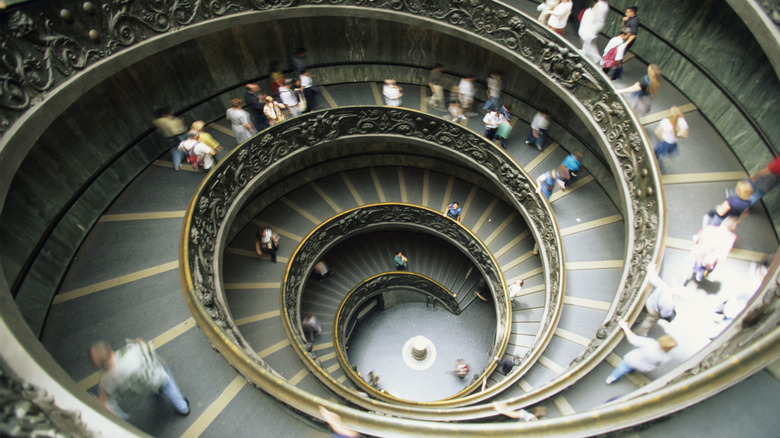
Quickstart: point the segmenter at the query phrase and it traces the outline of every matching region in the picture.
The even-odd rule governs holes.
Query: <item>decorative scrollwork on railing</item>
[[[547,290],[543,316],[545,323],[540,333],[554,329],[562,303],[563,268],[561,246],[549,205],[534,189],[530,177],[510,158],[481,136],[463,127],[434,116],[402,108],[378,107],[344,107],[302,115],[260,133],[225,158],[209,176],[193,199],[185,228],[182,263],[188,291],[199,304],[197,311],[205,315],[234,342],[251,354],[225,307],[223,293],[216,274],[221,270],[214,262],[223,242],[218,242],[220,228],[230,228],[227,222],[243,204],[254,183],[261,182],[269,167],[284,168],[285,163],[312,148],[344,138],[356,139],[362,136],[386,136],[400,142],[414,142],[429,148],[445,150],[449,154],[469,163],[473,169],[496,183],[496,188],[503,191],[539,236],[547,279]],[[335,239],[375,222],[426,224],[427,229],[449,239],[462,248],[479,268],[494,292],[503,289],[502,276],[490,254],[469,231],[440,213],[422,208],[416,210],[398,205],[391,207],[357,209],[343,214],[312,233],[297,251],[284,282],[284,290],[298,290],[308,276],[312,265]],[[292,327],[299,327],[298,293],[284,293],[284,312],[291,312]],[[497,300],[501,330],[508,330],[508,323],[504,322],[503,315],[509,315],[508,302]],[[539,354],[551,336],[538,336],[530,350]],[[297,330],[292,337],[302,338]],[[392,154],[393,147],[387,146]]]
[[[58,407],[45,391],[18,378],[8,367],[4,360],[0,359],[0,403],[3,407],[0,417],[0,435],[5,436],[84,437],[90,437],[94,435],[81,420],[78,413],[64,410]]]

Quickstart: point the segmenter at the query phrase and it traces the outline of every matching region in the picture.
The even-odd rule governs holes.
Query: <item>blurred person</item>
[[[259,85],[251,83],[245,85],[246,89],[244,99],[247,104],[246,111],[250,114],[250,118],[253,124],[255,132],[258,132],[270,126],[268,119],[263,112],[263,107],[266,95],[260,91]]]
[[[468,374],[470,369],[463,359],[458,359],[456,362],[455,368],[453,371],[458,377],[462,379],[466,377]]]
[[[582,167],[581,163],[582,153],[578,151],[575,151],[567,156],[562,162],[557,169],[557,174],[556,181],[561,190],[565,190],[566,186],[572,179],[576,178]]]
[[[547,22],[547,27],[554,32],[562,36],[563,36],[566,25],[567,25],[568,19],[572,9],[572,4],[571,0],[559,0],[557,4],[552,8],[545,11],[549,16]]]
[[[317,103],[317,98],[316,96],[319,92],[313,81],[313,76],[308,70],[304,70],[300,77],[299,77],[303,91],[304,97],[307,103],[307,107],[306,112],[310,112],[313,111]]]
[[[339,415],[332,412],[321,406],[320,405],[319,411],[322,418],[330,427],[334,432],[331,438],[355,438],[360,437],[360,434],[346,426]]]
[[[694,246],[691,253],[691,257],[693,261],[693,274],[696,281],[700,282],[710,274],[717,266],[719,262],[727,258],[736,241],[737,236],[734,231],[739,222],[738,216],[728,216],[718,225],[708,225],[700,230],[697,234],[693,236]]]
[[[481,277],[477,282],[475,286],[474,295],[479,299],[485,302],[490,302],[492,299],[492,295],[487,285],[486,281]]]
[[[484,135],[489,141],[493,141],[494,138],[502,121],[502,118],[499,112],[491,110],[492,111],[487,112],[483,118],[483,122],[485,125],[485,131]]]
[[[744,181],[750,184],[753,191],[749,198],[751,206],[760,200],[764,195],[775,187],[776,187],[780,178],[780,157],[776,157],[764,167]]]
[[[475,115],[477,114],[470,114],[469,111],[473,105],[475,95],[474,82],[476,76],[470,73],[460,80],[457,88],[458,98],[458,102],[463,110],[465,116]]]
[[[307,55],[305,47],[300,47],[295,50],[292,56],[291,61],[292,59],[293,70],[295,78],[300,77],[307,67],[306,56]]]
[[[499,110],[500,122],[493,139],[491,140],[499,139],[502,148],[506,149],[506,141],[510,132],[511,132],[512,126],[510,122],[511,118],[510,110],[511,106],[508,104],[502,104]]]
[[[94,365],[103,370],[99,386],[98,400],[107,408],[123,419],[127,419],[127,415],[121,408],[118,401],[124,394],[131,393],[142,395],[157,394],[168,400],[179,414],[186,416],[190,414],[189,402],[183,396],[178,386],[167,367],[166,368],[157,355],[151,343],[147,344],[137,337],[134,341],[129,341],[125,346],[118,350],[112,350],[109,344],[103,341],[93,344],[90,349],[90,358]]]
[[[320,334],[322,331],[321,325],[318,322],[317,318],[313,315],[314,314],[310,312],[306,314],[304,319],[302,322],[302,326],[305,337],[308,342],[313,342],[316,334]]]
[[[501,96],[503,73],[500,71],[496,71],[487,78],[487,99],[482,109],[484,111],[496,111],[500,108],[499,100]]]
[[[313,268],[314,273],[319,277],[320,282],[326,278],[334,275],[334,272],[330,270],[327,264],[322,260],[321,260],[315,264]]]
[[[733,193],[727,192],[727,198],[713,209],[703,216],[702,224],[702,228],[708,225],[720,225],[724,219],[731,216],[738,218],[748,213],[751,203],[751,197],[753,193],[752,185],[748,182],[743,180],[737,183]]]
[[[640,336],[647,336],[650,329],[655,326],[659,319],[663,319],[670,322],[676,317],[675,300],[676,296],[684,294],[684,288],[678,286],[674,288],[668,285],[653,269],[649,269],[648,274],[649,283],[654,287],[645,304],[643,312],[645,317],[640,322],[635,325],[634,333]]]
[[[401,87],[397,85],[395,79],[386,79],[384,83],[383,90],[383,96],[384,96],[386,105],[390,106],[397,107],[402,105],[402,97],[403,95]]]
[[[602,55],[599,61],[602,70],[610,79],[615,80],[621,76],[623,67],[623,61],[627,45],[626,42],[630,35],[630,29],[625,27],[621,29],[620,34],[610,39],[605,47]]]
[[[188,134],[188,139],[180,143],[178,148],[187,155],[187,162],[190,163],[193,169],[201,169],[208,170],[212,168],[215,162],[213,156],[216,152],[210,147],[199,140],[199,132],[195,130],[191,130]]]
[[[205,123],[199,120],[192,123],[190,130],[195,131],[199,134],[198,140],[203,143],[210,147],[214,152],[213,157],[216,162],[216,154],[222,151],[223,149],[219,142],[212,136],[207,132],[203,130]]]
[[[648,114],[651,106],[652,100],[655,96],[660,86],[660,81],[662,77],[662,73],[660,67],[656,64],[650,64],[647,70],[647,74],[637,82],[630,86],[616,91],[616,94],[631,93],[634,99],[632,105],[633,108],[638,117],[642,117]]]
[[[496,411],[510,418],[517,419],[523,421],[536,421],[546,416],[547,414],[547,407],[537,407],[531,412],[524,409],[509,410],[505,402],[495,402],[492,404]]]
[[[243,109],[243,99],[239,98],[235,98],[231,100],[231,108],[228,108],[226,112],[226,117],[230,123],[236,139],[237,144],[241,144],[248,140],[255,132],[249,113]]]
[[[153,120],[153,124],[157,127],[162,136],[166,139],[167,146],[171,152],[174,170],[179,172],[181,163],[185,156],[178,148],[179,144],[187,139],[187,128],[182,119],[174,116],[170,108],[164,107],[157,110],[157,118]]]
[[[544,138],[544,135],[549,126],[549,112],[545,109],[540,109],[534,116],[525,141],[525,144],[530,147],[532,143],[536,145],[537,150],[542,151]]]
[[[281,103],[285,105],[289,114],[293,117],[297,116],[301,113],[298,107],[299,102],[298,98],[294,92],[294,81],[291,79],[287,79],[284,84],[279,87],[279,96]]]
[[[436,64],[431,71],[428,84],[432,94],[428,101],[429,106],[439,109],[444,109],[444,77],[443,73],[444,69],[440,64]]]
[[[396,270],[406,270],[408,265],[408,260],[403,254],[401,251],[397,251],[397,252],[394,257],[394,265]]]
[[[459,87],[454,87],[450,96],[448,111],[450,115],[453,122],[457,122],[460,120],[466,120],[465,111],[461,105],[459,101]]]
[[[664,335],[657,339],[640,336],[633,333],[624,320],[620,320],[619,324],[625,333],[627,341],[632,345],[637,347],[626,354],[621,362],[606,379],[605,383],[609,385],[623,377],[626,374],[633,371],[638,371],[644,373],[652,372],[662,365],[669,361],[670,357],[667,353],[677,346],[677,342],[670,335]]]
[[[272,96],[267,96],[265,99],[265,104],[263,110],[269,121],[270,126],[273,126],[285,120],[286,116],[284,111],[285,107],[284,105],[280,103],[275,101]]]
[[[271,228],[263,228],[257,230],[255,236],[255,248],[258,256],[263,256],[263,251],[267,251],[271,257],[273,264],[277,263],[277,254],[279,239],[277,235],[272,232]]]
[[[607,0],[599,0],[590,8],[586,9],[583,13],[578,32],[583,44],[581,51],[584,56],[589,58],[595,62],[600,60],[599,52],[597,47],[595,41],[599,33],[604,27],[607,15],[609,11],[609,6]]]
[[[550,12],[561,0],[544,0],[537,6],[537,10],[540,14],[537,19],[544,27],[548,26],[548,21],[550,16]]]
[[[688,125],[681,110],[676,106],[672,106],[670,110],[672,116],[662,119],[655,131],[655,135],[658,137],[659,141],[655,142],[654,151],[657,158],[661,158],[670,154],[674,154],[677,150],[678,137],[684,138],[688,138]]]
[[[279,61],[275,60],[270,62],[269,71],[269,79],[271,94],[274,98],[278,98],[279,86],[284,84],[285,80]]]
[[[507,375],[511,372],[515,365],[514,359],[502,359],[498,356],[494,356],[493,360],[497,365],[497,369],[499,369],[502,374]]]
[[[517,280],[516,282],[510,285],[508,289],[509,297],[510,300],[513,300],[519,296],[520,296],[523,287],[524,281],[522,280]],[[537,253],[538,255],[538,250]]]
[[[452,201],[454,202],[450,203],[445,211],[444,215],[460,223],[461,219],[462,209],[457,201]]]
[[[631,33],[626,41],[627,45],[626,50],[630,49],[633,45],[636,40],[640,23],[639,18],[637,14],[638,10],[637,6],[631,6],[626,9],[624,16],[621,21],[621,28],[626,27],[630,29]]]

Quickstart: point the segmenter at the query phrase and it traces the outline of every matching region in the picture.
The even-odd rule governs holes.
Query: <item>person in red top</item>
[[[753,175],[749,177],[746,181],[750,183],[754,191],[750,198],[750,202],[751,206],[759,200],[768,192],[776,186],[780,180],[780,157],[776,157],[766,166]]]

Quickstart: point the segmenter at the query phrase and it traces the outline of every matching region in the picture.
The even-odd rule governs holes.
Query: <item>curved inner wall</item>
[[[167,105],[178,111],[187,110],[183,117],[189,122],[198,119],[211,120],[223,114],[231,98],[243,94],[243,83],[264,76],[272,59],[288,65],[289,54],[298,46],[305,46],[318,83],[378,81],[391,76],[403,83],[426,84],[429,66],[441,62],[450,71],[462,76],[470,72],[482,79],[495,69],[505,71],[504,90],[509,94],[522,97],[526,102],[549,108],[570,132],[576,132],[591,145],[597,144],[574,111],[535,77],[488,49],[433,30],[392,21],[350,17],[319,17],[314,27],[308,18],[283,19],[236,27],[195,38],[148,57],[106,79],[84,93],[42,132],[15,175],[5,203],[0,223],[4,230],[0,243],[5,249],[2,260],[7,283],[13,284],[38,241],[73,196],[89,183],[90,195],[77,203],[58,240],[62,253],[43,253],[56,267],[73,246],[77,246],[98,215],[127,183],[155,157],[165,152],[164,141],[156,135],[148,136],[155,109]],[[511,110],[529,121],[536,109],[519,103]],[[575,144],[578,140],[561,131],[561,138]],[[90,182],[90,178],[110,163],[98,180]],[[47,302],[38,304],[44,313]],[[263,89],[268,88],[265,80],[260,82]],[[325,68],[334,63],[339,68]],[[550,135],[556,139],[556,129]]]

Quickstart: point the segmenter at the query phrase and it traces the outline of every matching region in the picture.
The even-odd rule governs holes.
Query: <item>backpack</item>
[[[623,44],[619,44],[614,47],[608,51],[602,59],[602,66],[605,68],[609,68],[613,67],[618,63],[615,59],[618,48]]]

